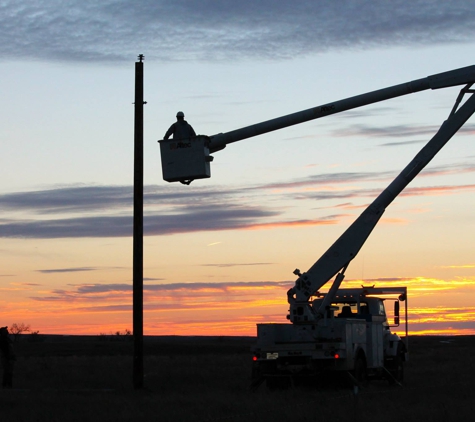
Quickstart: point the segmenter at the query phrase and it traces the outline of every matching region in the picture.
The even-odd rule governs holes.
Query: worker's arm
[[[175,128],[175,124],[176,123],[172,124],[165,134],[163,139],[167,140],[173,133],[174,135]]]

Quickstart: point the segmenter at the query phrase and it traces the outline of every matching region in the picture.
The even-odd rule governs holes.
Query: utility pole
[[[134,205],[133,228],[133,329],[134,345],[133,368],[133,382],[135,390],[143,388],[144,381],[143,360],[143,180],[144,176],[143,163],[143,108],[144,104],[143,97],[143,62],[144,56],[140,53],[138,60],[135,64],[135,100],[134,107],[135,111],[134,118]]]

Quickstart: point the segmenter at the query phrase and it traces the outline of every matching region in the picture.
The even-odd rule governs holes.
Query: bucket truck
[[[469,66],[341,100],[229,132],[183,140],[160,140],[163,177],[165,181],[189,184],[194,179],[210,177],[211,154],[234,142],[322,117],[420,91],[464,85],[448,118],[433,137],[393,181],[364,211],[322,256],[306,272],[294,271],[297,278],[293,287],[288,290],[287,297],[289,305],[288,323],[266,323],[257,325],[257,340],[253,350],[253,388],[265,381],[270,387],[289,384],[296,379],[314,377],[328,371],[347,372],[357,384],[368,377],[389,379],[392,383],[402,381],[404,363],[408,357],[407,287],[385,287],[363,286],[358,289],[340,289],[346,270],[361,248],[389,205],[475,112],[475,91],[470,89],[475,80],[475,66]],[[406,306],[403,318],[406,337],[402,338],[391,331],[391,327],[400,325],[400,301]],[[386,299],[394,300],[394,325],[389,323],[385,306]],[[335,277],[326,293],[319,291]],[[469,98],[461,105],[463,97],[470,93]]]

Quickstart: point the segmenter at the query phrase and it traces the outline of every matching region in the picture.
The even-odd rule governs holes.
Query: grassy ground
[[[132,343],[127,341],[107,341],[97,338],[69,338],[58,341],[49,340],[42,343],[29,343],[22,340],[16,344],[18,359],[15,371],[15,390],[0,390],[0,421],[148,421],[237,421],[362,421],[368,422],[417,421],[440,421],[471,420],[475,412],[472,385],[475,374],[475,337],[454,337],[450,339],[434,337],[417,337],[411,339],[411,355],[406,367],[406,379],[404,387],[393,387],[384,382],[373,382],[355,397],[351,389],[332,386],[270,392],[263,386],[256,392],[250,392],[250,347],[252,338],[177,338],[171,337],[145,343],[145,389],[135,392],[132,387]]]

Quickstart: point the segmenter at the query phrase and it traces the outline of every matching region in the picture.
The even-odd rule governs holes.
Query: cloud
[[[403,196],[410,196],[433,195],[448,195],[455,194],[466,191],[475,191],[475,185],[461,185],[457,186],[444,186],[424,187],[420,187],[408,188],[399,195]]]
[[[288,306],[286,299],[286,291],[293,285],[294,281],[268,281],[206,282],[152,283],[144,283],[144,310],[147,314],[145,329],[150,333],[185,334],[191,332],[210,335],[210,332],[228,333],[235,330],[251,335],[255,334],[255,324],[261,322],[284,322]],[[368,279],[349,279],[344,282],[344,288],[358,288],[362,285],[408,286],[411,306],[409,315],[411,331],[420,334],[473,334],[475,329],[474,321],[475,308],[469,304],[465,306],[458,301],[456,307],[448,303],[442,307],[429,307],[421,298],[428,295],[440,296],[440,290],[444,288],[444,295],[448,297],[450,293],[456,294],[458,298],[467,296],[473,289],[473,278],[437,279],[418,277],[387,277]],[[82,321],[86,315],[99,314],[109,315],[115,313],[114,320],[130,321],[132,288],[131,283],[85,283],[67,285],[65,289],[59,289],[40,293],[32,299],[37,302],[40,310],[35,313],[44,312],[50,318],[51,312],[72,315],[76,321]],[[97,325],[92,329],[104,332],[104,323],[94,316]],[[115,325],[111,325],[112,332],[116,331]]]
[[[402,169],[397,170],[374,172],[347,172],[319,173],[303,178],[299,178],[288,181],[272,183],[254,186],[247,189],[248,191],[257,190],[272,190],[277,192],[289,189],[316,188],[346,184],[352,184],[356,182],[381,182],[392,181]],[[424,169],[418,177],[431,177],[452,174],[468,173],[475,172],[475,165],[472,163],[459,163],[451,165],[430,166]],[[317,196],[313,196],[314,199],[347,198],[361,195],[356,191],[352,192],[334,191],[319,189]],[[368,193],[372,196],[380,192],[376,190]],[[312,195],[312,192],[304,192],[307,194]],[[366,192],[361,196],[367,196]]]
[[[277,287],[288,286],[289,282],[267,281],[251,281],[247,282],[204,282],[182,283],[147,284],[144,285],[144,291],[170,291],[170,292],[183,290],[188,291],[208,290],[219,291],[226,291],[233,288],[240,287],[250,288]],[[132,284],[85,284],[77,287],[77,291],[81,293],[91,293],[115,291],[132,291]]]
[[[345,203],[354,198],[374,198],[381,192],[381,188],[370,188],[352,187],[356,183],[391,181],[398,172],[392,171],[377,172],[361,172],[317,173],[307,177],[281,182],[225,189],[215,186],[203,188],[199,187],[183,190],[174,189],[167,186],[146,186],[144,192],[144,236],[150,236],[207,231],[238,230],[257,230],[337,224],[345,215],[333,214],[313,219],[296,219],[285,216],[286,207],[270,208],[261,205],[259,199],[263,191],[277,200],[340,200]],[[132,198],[132,186],[71,186],[35,191],[0,194],[0,207],[5,215],[0,221],[0,238],[34,238],[39,239],[72,238],[129,237],[133,235]],[[411,187],[404,190],[400,196],[429,195],[446,195],[475,190],[475,185],[444,185],[425,187]],[[463,162],[451,165],[432,167],[423,171],[419,177],[475,172],[475,164]],[[25,220],[25,213],[30,216]]]
[[[0,208],[4,211],[25,211],[43,215],[77,214],[81,216],[106,212],[110,214],[117,214],[122,217],[124,213],[132,216],[133,194],[133,186],[108,186],[92,185],[88,186],[73,185],[32,191],[6,193],[0,194]],[[299,178],[287,181],[243,187],[225,188],[216,186],[202,187],[194,187],[184,190],[177,189],[173,186],[163,185],[149,185],[144,187],[144,205],[147,210],[158,207],[162,209],[166,208],[167,212],[181,212],[186,213],[186,207],[191,207],[197,204],[205,203],[218,209],[225,201],[234,201],[236,197],[244,194],[248,196],[254,191],[264,190],[275,191],[313,186],[330,185],[369,181],[381,181],[390,180],[397,174],[397,170],[380,172],[349,172],[319,173],[303,178]],[[431,176],[453,174],[459,174],[463,172],[475,172],[475,164],[471,162],[462,162],[457,164],[442,166],[431,166],[423,171],[422,176]],[[382,145],[400,145],[419,141],[409,141]],[[407,131],[416,131],[421,129],[407,127]],[[370,132],[380,130],[373,128],[368,128]]]
[[[472,161],[471,163],[459,163],[454,165],[440,166],[431,166],[424,169],[420,176],[430,176],[428,177],[436,176],[440,176],[452,174],[470,173],[475,171],[475,165]]]
[[[432,136],[436,134],[440,127],[436,125],[430,125],[424,126],[405,124],[381,127],[377,127],[365,124],[356,124],[354,125],[347,125],[346,127],[337,129],[332,132],[332,137],[345,137],[360,136],[376,138],[405,138],[417,136],[425,136],[428,138],[424,141],[403,141],[398,144],[418,143],[423,142],[427,143]],[[467,124],[460,129],[458,133],[465,135],[473,135],[475,132],[475,125],[471,124]],[[394,143],[384,144],[382,146],[390,145],[394,145]]]
[[[38,191],[10,193],[0,195],[0,207],[5,211],[13,212],[14,217],[0,219],[0,237],[25,238],[124,237],[132,236],[133,219],[132,214],[132,186],[70,186]],[[225,230],[245,228],[259,223],[260,219],[278,215],[281,213],[257,206],[237,204],[235,198],[241,191],[211,188],[179,190],[160,186],[147,186],[144,190],[144,235],[170,234],[209,230]],[[29,219],[15,218],[15,214],[20,214],[27,211],[30,215]],[[32,213],[41,216],[36,218]]]
[[[311,186],[317,186],[352,183],[359,181],[364,181],[387,180],[390,176],[394,176],[394,172],[382,172],[378,173],[362,172],[338,172],[340,173],[320,174],[311,175],[305,178],[301,178],[285,182],[279,182],[255,186],[255,187],[249,189],[264,190],[262,189],[271,190],[296,189]],[[322,196],[325,196],[324,191]]]
[[[368,283],[373,282],[380,283],[378,282],[385,283],[391,283],[395,282],[400,283],[404,283],[413,280],[413,278],[403,277],[379,277],[381,278],[377,278],[365,279],[364,282]]]
[[[156,292],[160,292],[160,295],[173,293],[177,299],[182,294],[189,295],[191,291],[195,299],[199,297],[199,293],[204,293],[206,296],[218,294],[220,301],[223,293],[239,290],[241,294],[247,290],[253,295],[257,294],[258,289],[288,289],[292,283],[288,281],[283,282],[273,281],[257,281],[253,282],[224,282],[208,283],[202,282],[184,283],[144,284],[143,288],[144,294],[149,296]],[[128,301],[132,292],[132,283],[117,283],[115,284],[90,284],[70,285],[71,289],[58,289],[51,291],[49,296],[37,296],[30,298],[36,301],[47,302],[70,302],[96,300],[108,300],[122,298],[126,297]]]
[[[69,186],[43,190],[0,194],[0,206],[5,210],[27,210],[42,214],[75,213],[83,214],[87,212],[121,210],[128,209],[131,213],[133,202],[133,186]],[[192,198],[197,199],[205,199],[209,201],[217,200],[216,193],[213,189],[201,189],[197,188],[190,191],[182,191],[167,187],[150,185],[144,188],[144,205],[162,204],[171,205],[178,204],[184,200]],[[221,199],[229,193],[224,189],[219,192]]]
[[[237,206],[233,209],[217,209],[193,212],[186,214],[148,216],[144,220],[144,236],[170,235],[175,234],[208,231],[237,230],[255,230],[337,224],[336,216],[331,216],[320,219],[280,221],[269,223],[260,223],[258,219],[276,216],[280,213],[263,209]],[[71,218],[58,220],[24,221],[17,221],[11,220],[0,224],[0,237],[11,238],[32,238],[39,239],[72,238],[132,237],[132,217],[101,216],[103,217]]]
[[[410,315],[410,323],[411,331],[417,334],[429,335],[434,334],[446,334],[450,335],[457,334],[473,334],[475,327],[475,308],[471,307],[455,308],[457,307],[444,307],[441,306],[433,308],[425,308],[419,307],[411,308]]]
[[[276,216],[278,212],[270,211],[256,207],[233,205],[229,204],[220,208],[214,207],[191,207],[183,212],[177,212],[172,215],[145,215],[144,220],[144,235],[164,235],[202,231],[231,230],[249,228],[255,226],[260,218]],[[133,216],[112,216],[98,216],[30,221],[3,221],[0,225],[0,237],[21,238],[64,238],[87,237],[91,238],[106,237],[130,237],[133,233]]]
[[[310,199],[315,200],[325,200],[359,198],[367,197],[372,198],[376,198],[383,190],[376,188],[374,189],[362,189],[344,190],[332,192],[302,192],[295,196],[295,199],[306,200]],[[444,186],[414,187],[405,188],[399,195],[399,197],[427,196],[452,195],[467,191],[470,192],[475,191],[475,185],[446,185]],[[340,204],[338,207],[342,207]]]
[[[382,103],[375,103],[375,105],[361,109],[353,109],[345,111],[343,115],[339,113],[332,115],[332,118],[335,119],[341,120],[346,122],[348,119],[355,118],[359,119],[363,117],[364,118],[375,116],[383,116],[392,115],[400,111],[399,107],[380,105]]]
[[[415,140],[413,141],[394,142],[390,142],[382,144],[379,146],[386,147],[390,147],[406,145],[419,144],[424,144],[427,142],[425,141],[419,141]]]
[[[253,0],[222,0],[218,2],[210,0],[104,0],[100,2],[89,0],[4,0],[0,6],[0,56],[4,59],[17,58],[83,62],[116,62],[129,61],[141,52],[151,60],[170,61],[199,60],[209,61],[249,58],[270,59],[285,59],[339,49],[364,49],[385,46],[427,45],[471,42],[475,34],[475,11],[471,3],[464,0],[454,0],[450,2],[436,2],[423,0],[380,2],[361,0],[343,0],[336,2]]]
[[[350,202],[345,202],[347,203],[343,203],[335,205],[331,208],[339,208],[352,210],[357,209],[361,209],[365,208],[370,204],[358,205],[354,205],[354,204]]]
[[[358,124],[354,125],[350,125],[342,129],[334,130],[332,136],[345,137],[359,136],[380,138],[387,137],[406,138],[410,136],[431,135],[435,134],[440,127],[430,125],[430,126],[398,125],[380,127],[376,127],[369,125]]]
[[[89,271],[93,271],[97,270],[97,268],[87,267],[81,267],[79,268],[67,268],[55,269],[51,269],[35,270],[38,272],[47,274],[56,273],[63,273],[78,272]]]

